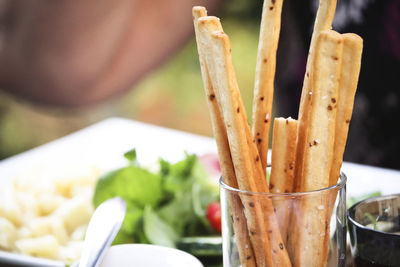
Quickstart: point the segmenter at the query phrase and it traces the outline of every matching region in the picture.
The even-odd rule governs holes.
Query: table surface
[[[185,152],[199,154],[216,153],[216,145],[214,139],[189,133],[161,127],[121,118],[110,118],[57,140],[4,160],[0,162],[0,186],[9,186],[13,178],[27,172],[33,174],[30,170],[41,168],[53,168],[59,172],[73,166],[94,166],[100,168],[104,172],[126,164],[123,153],[136,147],[139,163],[146,165],[153,165],[161,157],[170,161],[177,161],[183,158]],[[348,177],[347,188],[347,196],[357,196],[367,193],[379,191],[383,194],[400,193],[400,171],[344,162],[342,170]],[[23,264],[27,263],[31,266],[64,266],[59,262],[32,258],[0,251],[0,262],[17,263]]]

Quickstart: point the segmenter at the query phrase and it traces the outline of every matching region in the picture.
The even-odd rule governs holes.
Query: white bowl
[[[144,244],[124,244],[122,245],[117,245],[110,247],[103,259],[103,260],[99,267],[116,267],[114,266],[123,267],[161,267],[159,266],[168,267],[204,267],[199,260],[190,254],[180,250],[161,246]]]

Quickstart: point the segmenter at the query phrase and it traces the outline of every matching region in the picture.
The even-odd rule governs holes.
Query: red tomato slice
[[[206,211],[206,216],[213,229],[214,229],[218,232],[221,233],[221,214],[220,203],[218,202],[212,202],[214,203],[210,203]]]

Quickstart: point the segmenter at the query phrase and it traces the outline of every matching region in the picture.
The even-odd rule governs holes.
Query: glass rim
[[[347,176],[342,172],[340,172],[339,180],[338,183],[332,186],[327,187],[315,190],[300,192],[279,193],[261,192],[256,192],[235,188],[226,184],[223,180],[223,179],[222,175],[219,180],[220,187],[225,190],[238,193],[245,194],[255,195],[269,197],[288,197],[301,196],[315,194],[324,192],[336,189],[343,189],[346,184],[347,180]]]
[[[393,194],[385,195],[373,197],[361,200],[353,204],[347,211],[347,219],[355,226],[365,231],[371,232],[376,234],[380,234],[393,237],[397,239],[398,238],[400,238],[400,235],[398,234],[391,233],[373,229],[366,226],[362,224],[355,219],[355,214],[357,206],[360,204],[368,202],[373,202],[381,200],[400,197],[400,193],[397,193]],[[351,215],[354,214],[354,216]]]

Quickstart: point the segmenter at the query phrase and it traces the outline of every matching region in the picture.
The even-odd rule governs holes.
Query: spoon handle
[[[89,223],[87,230],[79,267],[97,267],[100,263],[103,256],[108,247],[111,245],[123,222],[126,211],[126,203],[121,197],[115,197],[102,203],[95,211]]]

